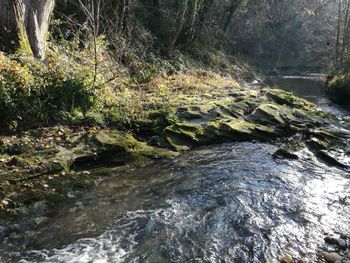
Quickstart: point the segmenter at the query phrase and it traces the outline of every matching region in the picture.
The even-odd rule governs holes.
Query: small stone
[[[49,185],[47,184],[43,184],[44,189],[45,188],[49,188]]]
[[[337,244],[338,244],[338,240],[335,238],[331,236],[326,236],[324,239],[326,243],[330,244],[334,244],[332,245]]]
[[[289,256],[285,256],[281,258],[280,262],[283,263],[292,263],[293,261],[292,257]]]
[[[342,233],[341,232],[340,236],[343,240],[344,238],[344,240],[348,238],[348,236],[346,234]]]
[[[337,240],[338,246],[342,249],[346,249],[347,245],[346,241],[343,239],[339,239]]]
[[[338,254],[333,252],[331,253],[326,253],[324,256],[325,260],[330,263],[336,263],[338,261],[342,261],[343,258]]]

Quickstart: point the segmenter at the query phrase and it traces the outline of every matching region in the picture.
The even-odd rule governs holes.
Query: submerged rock
[[[324,255],[324,259],[329,263],[334,263],[338,261],[341,262],[343,258],[343,257],[336,253],[332,252],[333,253],[327,253]]]
[[[292,263],[293,261],[292,257],[287,255],[287,256],[282,257],[280,260],[281,263]]]
[[[331,166],[335,166],[341,168],[349,168],[349,165],[343,163],[334,156],[331,152],[323,150],[321,150],[316,153],[316,157],[323,161],[327,164]]]
[[[273,155],[273,157],[280,159],[291,159],[295,160],[299,158],[298,155],[297,155],[290,150],[285,148],[279,148]]]

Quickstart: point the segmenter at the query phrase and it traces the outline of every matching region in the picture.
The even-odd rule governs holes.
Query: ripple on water
[[[37,230],[36,240],[28,251],[12,253],[11,257],[25,262],[271,262],[283,254],[298,256],[304,254],[311,259],[315,258],[315,252],[322,241],[324,232],[345,231],[350,224],[349,197],[349,174],[335,168],[330,168],[320,163],[306,151],[300,160],[275,162],[271,156],[276,147],[267,144],[236,143],[203,148],[189,152],[173,160],[158,163],[109,180],[78,202],[83,203],[79,211],[67,209],[48,226]],[[90,233],[89,225],[99,225],[100,231]],[[41,239],[40,248],[34,246]]]

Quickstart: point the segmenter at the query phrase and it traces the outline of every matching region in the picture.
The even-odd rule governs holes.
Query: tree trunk
[[[180,4],[180,8],[178,15],[178,19],[177,17],[175,28],[176,26],[175,32],[171,35],[169,43],[167,49],[167,55],[170,56],[181,33],[186,20],[186,14],[188,6],[188,0],[182,0]]]
[[[45,56],[46,43],[50,17],[54,7],[54,0],[0,0],[1,11],[0,12],[0,24],[1,28],[0,31],[1,37],[6,39],[8,43],[15,39],[16,45],[21,47],[32,53],[36,58],[43,59]]]
[[[228,8],[226,17],[224,17],[223,28],[223,32],[226,33],[236,13],[236,12],[241,6],[245,1],[243,0],[233,0],[231,3],[230,7]]]
[[[340,66],[338,65],[340,54],[340,38],[341,24],[342,14],[341,16],[342,8],[342,4],[340,0],[339,0],[338,5],[338,12],[337,29],[337,34],[335,48],[335,65],[336,67]]]
[[[348,0],[345,2],[346,8],[344,20],[343,30],[342,43],[340,55],[340,64],[343,68],[347,55],[347,51],[349,43],[350,31],[349,33],[350,16],[349,11],[350,13],[350,0]]]

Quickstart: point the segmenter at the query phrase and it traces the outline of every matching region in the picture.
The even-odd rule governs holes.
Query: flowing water
[[[288,254],[300,258],[315,259],[317,250],[323,243],[324,233],[349,233],[350,217],[350,174],[346,171],[331,167],[319,162],[310,152],[304,149],[299,160],[274,160],[271,155],[276,150],[276,146],[259,143],[233,143],[200,148],[190,151],[173,160],[159,161],[149,166],[122,174],[116,174],[93,190],[60,211],[55,217],[38,229],[20,244],[4,243],[0,248],[0,262],[94,262],[98,263],[115,262],[278,262],[279,256]],[[313,96],[322,109],[345,115],[346,111],[331,105],[321,93],[315,95],[309,90],[306,97]],[[298,96],[307,92],[302,89],[305,79],[299,79]],[[320,89],[321,81],[310,78],[315,88]],[[280,85],[288,90],[289,85]]]

